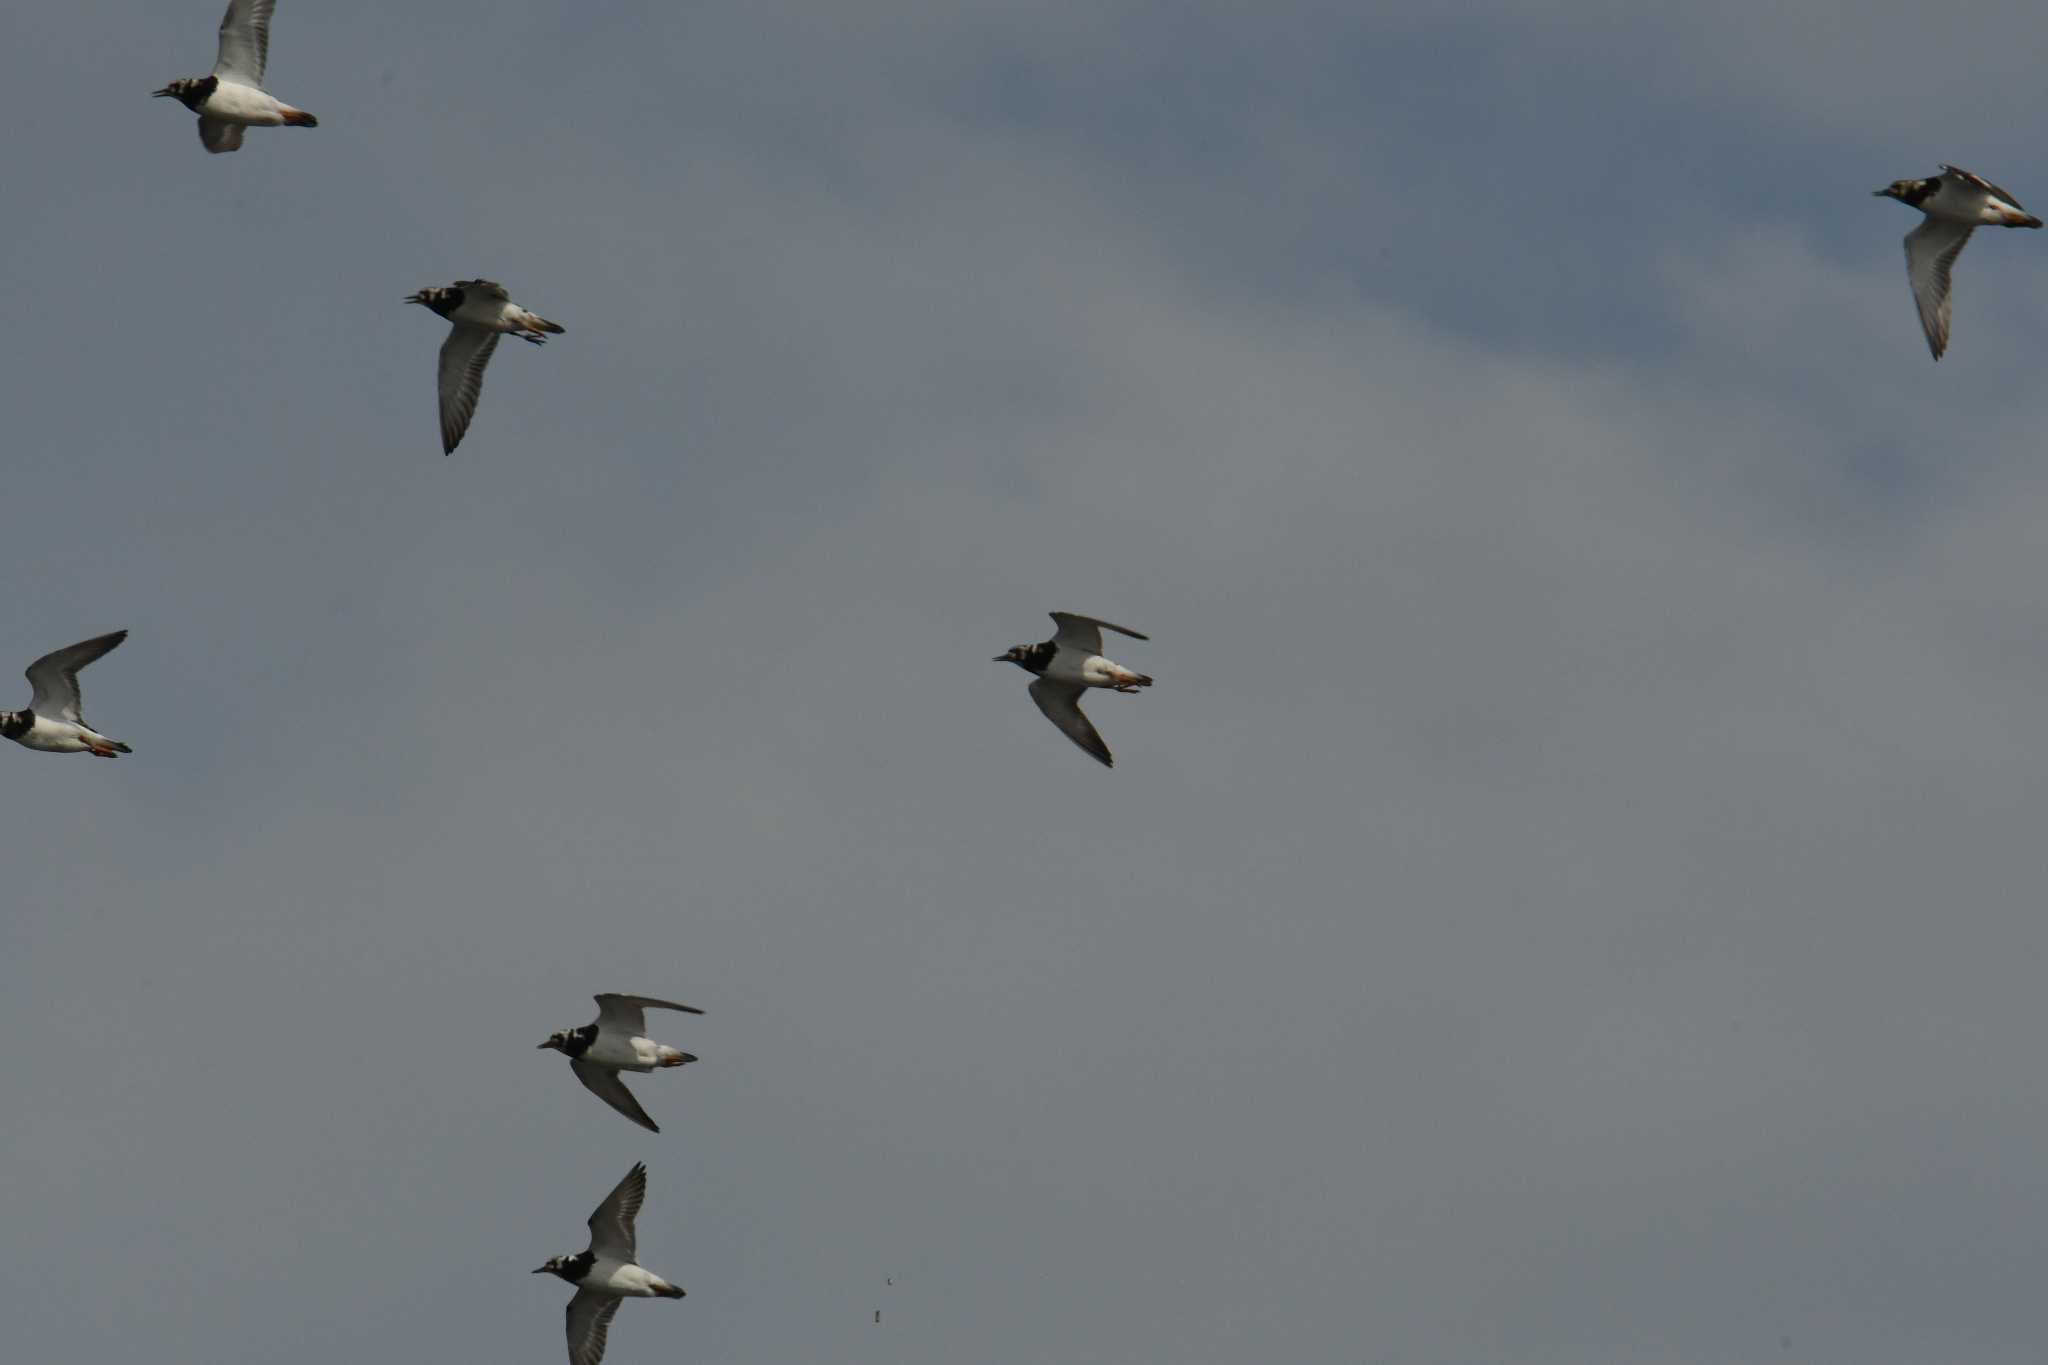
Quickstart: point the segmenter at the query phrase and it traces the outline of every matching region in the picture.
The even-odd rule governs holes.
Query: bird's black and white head
[[[1057,645],[1053,640],[1034,645],[1020,645],[1013,647],[1003,655],[994,657],[994,662],[1012,662],[1032,673],[1042,675],[1050,665]]]
[[[218,86],[218,77],[210,75],[204,78],[175,80],[166,86],[152,93],[154,97],[175,97],[190,110],[197,112],[199,107]]]
[[[594,1252],[586,1251],[574,1255],[553,1257],[547,1262],[529,1273],[548,1273],[553,1274],[571,1283],[578,1283],[588,1274],[595,1260]]]
[[[1912,206],[1918,207],[1936,192],[1940,183],[1939,178],[1898,180],[1883,189],[1872,192],[1875,197],[1891,197]]]
[[[595,1041],[599,1032],[599,1026],[594,1023],[580,1028],[555,1032],[536,1050],[556,1049],[573,1058],[580,1057]]]
[[[35,718],[32,711],[0,711],[0,738],[16,739],[25,734],[33,727]]]
[[[442,317],[447,317],[463,303],[464,295],[460,289],[445,287],[426,287],[403,299],[405,303],[423,305]]]

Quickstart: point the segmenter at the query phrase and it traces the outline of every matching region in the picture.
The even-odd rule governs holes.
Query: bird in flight
[[[1014,663],[1037,676],[1027,690],[1043,714],[1084,751],[1106,766],[1114,767],[1114,757],[1087,716],[1079,708],[1079,699],[1088,688],[1101,688],[1129,694],[1152,685],[1154,680],[1102,656],[1104,628],[1144,641],[1150,638],[1131,629],[1089,617],[1057,611],[1050,613],[1058,629],[1054,639],[1037,644],[1016,646],[993,661]]]
[[[649,1131],[660,1131],[619,1077],[620,1070],[648,1073],[658,1068],[679,1067],[697,1060],[694,1055],[646,1038],[645,1008],[658,1008],[698,1014],[704,1011],[689,1006],[648,997],[607,993],[595,996],[600,1012],[597,1020],[581,1028],[558,1031],[537,1047],[561,1051],[571,1059],[572,1070],[579,1082],[620,1113]]]
[[[564,1311],[569,1365],[600,1365],[604,1355],[611,1321],[624,1297],[683,1298],[686,1292],[637,1264],[636,1219],[646,1192],[646,1166],[636,1164],[589,1217],[590,1243],[586,1251],[568,1256],[555,1256],[531,1273],[551,1273],[578,1287]]]
[[[451,331],[440,349],[438,365],[438,400],[444,454],[451,454],[467,431],[479,400],[483,374],[502,335],[510,334],[536,345],[545,344],[545,334],[563,334],[563,327],[511,301],[505,287],[491,280],[459,280],[451,286],[423,288],[403,301],[424,306],[451,323]]]
[[[1938,362],[1948,345],[1951,315],[1950,270],[1977,225],[2042,228],[2043,220],[2027,212],[2009,192],[1971,172],[1943,164],[1939,177],[1896,181],[1873,195],[1893,198],[1923,212],[1925,220],[1904,238],[1910,284],[1930,351]]]
[[[153,96],[175,98],[198,116],[199,139],[210,153],[234,152],[241,147],[245,128],[253,126],[318,126],[318,120],[308,112],[280,102],[264,89],[269,31],[275,0],[231,0],[220,27],[217,62],[207,77],[178,79],[153,92]]]
[[[77,672],[120,645],[129,632],[121,630],[68,646],[37,658],[25,672],[33,690],[30,706],[22,711],[0,711],[0,735],[33,750],[64,753],[88,752],[105,759],[132,752],[128,745],[97,732],[84,721]]]

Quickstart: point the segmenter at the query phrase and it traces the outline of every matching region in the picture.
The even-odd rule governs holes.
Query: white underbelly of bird
[[[94,732],[77,725],[37,715],[32,726],[17,742],[30,749],[52,752],[82,752],[96,747],[88,741],[87,735],[100,740],[103,747],[105,741]]]
[[[660,1044],[644,1037],[620,1038],[601,1036],[585,1055],[587,1059],[607,1067],[638,1072],[650,1072],[665,1065],[673,1065],[686,1056],[680,1049]]]
[[[451,316],[451,320],[500,332],[544,332],[556,329],[545,319],[521,307],[487,298],[469,300]]]
[[[1100,655],[1091,655],[1079,661],[1078,665],[1068,665],[1066,660],[1056,657],[1054,666],[1045,675],[1057,681],[1077,682],[1088,686],[1113,688],[1140,685],[1144,676]]]
[[[284,106],[267,92],[223,79],[201,107],[204,116],[218,121],[246,126],[279,126],[285,124]]]
[[[616,1297],[678,1297],[675,1287],[636,1264],[625,1264],[600,1258],[579,1286]]]

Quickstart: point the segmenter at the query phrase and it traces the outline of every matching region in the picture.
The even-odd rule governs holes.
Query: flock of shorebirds
[[[585,1250],[551,1258],[532,1273],[555,1275],[576,1287],[564,1314],[570,1365],[600,1365],[612,1320],[625,1298],[684,1298],[685,1290],[639,1265],[635,1222],[646,1194],[647,1168],[638,1162],[591,1213]],[[238,151],[249,127],[318,127],[316,116],[277,99],[264,88],[273,0],[231,0],[220,27],[217,63],[207,77],[175,80],[153,93],[176,99],[197,115],[200,140],[209,153]],[[450,322],[437,362],[440,427],[444,455],[454,452],[474,418],[485,369],[502,335],[538,344],[566,329],[514,302],[504,287],[490,280],[472,279],[419,290],[407,298]],[[1083,751],[1107,767],[1115,764],[1112,753],[1079,705],[1089,688],[1134,694],[1154,679],[1102,656],[1104,628],[1144,641],[1140,632],[1082,615],[1054,611],[1055,636],[1038,644],[1015,646],[995,660],[1016,664],[1035,676],[1027,691],[1042,713]],[[539,1046],[566,1054],[575,1079],[609,1106],[649,1132],[661,1131],[620,1077],[623,1072],[647,1073],[694,1062],[694,1055],[646,1037],[648,1008],[702,1013],[692,1007],[648,996],[598,994],[598,1019],[585,1026],[556,1032]],[[127,639],[124,630],[94,637],[38,657],[26,670],[32,693],[25,709],[0,711],[0,735],[31,750],[112,758],[133,752],[130,746],[95,729],[84,717],[78,674]]]
[[[1918,208],[1926,220],[1905,238],[1909,280],[1928,345],[1938,361],[1949,343],[1951,267],[1977,226],[2042,227],[2009,192],[1970,172],[1944,165],[1938,177],[1898,181],[1876,193]],[[599,1365],[612,1318],[625,1297],[682,1298],[685,1291],[638,1265],[635,1220],[646,1194],[646,1167],[636,1163],[589,1218],[590,1242],[581,1253],[554,1257],[533,1272],[557,1275],[577,1288],[565,1312],[571,1365]],[[174,80],[154,94],[176,99],[197,115],[200,140],[210,153],[235,152],[249,127],[318,127],[314,115],[274,98],[264,87],[273,0],[232,0],[220,27],[217,63],[205,78]],[[500,337],[508,334],[536,345],[566,329],[514,302],[501,284],[476,278],[419,290],[404,301],[423,305],[451,324],[437,364],[443,454],[452,453],[472,423],[486,369]],[[1042,643],[1012,647],[994,661],[1014,663],[1035,676],[1027,692],[1043,714],[1080,749],[1108,767],[1114,757],[1079,704],[1090,688],[1133,694],[1154,680],[1103,656],[1104,629],[1145,641],[1140,632],[1086,616],[1053,611],[1057,634]],[[696,1057],[645,1037],[647,1008],[702,1013],[688,1006],[644,996],[601,994],[597,1021],[556,1033],[539,1046],[567,1054],[575,1079],[619,1113],[649,1131],[660,1131],[621,1079],[621,1074],[683,1066]],[[78,672],[122,643],[128,632],[118,630],[45,654],[27,668],[32,700],[23,711],[0,711],[0,735],[31,749],[111,758],[133,750],[88,725],[82,711]]]

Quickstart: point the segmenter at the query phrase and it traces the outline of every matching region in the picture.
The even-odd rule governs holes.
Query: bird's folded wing
[[[1114,766],[1112,754],[1091,722],[1079,709],[1078,700],[1084,689],[1076,685],[1063,684],[1041,677],[1029,686],[1028,691],[1042,713],[1076,744],[1106,766]]]
[[[213,74],[231,81],[262,88],[267,60],[268,31],[274,7],[274,0],[231,0],[220,27],[218,55]]]
[[[80,693],[77,675],[82,668],[108,653],[125,639],[128,631],[122,630],[71,645],[38,658],[25,671],[33,690],[31,708],[36,714],[62,718],[76,724],[83,724]]]
[[[610,1323],[622,1300],[614,1296],[598,1294],[586,1289],[579,1289],[569,1302],[565,1312],[568,1355],[571,1365],[599,1365],[605,1353]]]
[[[637,1247],[634,1223],[645,1196],[646,1167],[642,1164],[636,1164],[593,1213],[588,1221],[592,1239],[590,1248],[600,1258],[629,1263],[637,1262]]]
[[[462,439],[471,421],[479,398],[484,371],[495,350],[500,334],[483,328],[457,324],[452,328],[439,353],[438,393],[441,430],[445,454],[450,454]]]
[[[1912,291],[1932,356],[1940,360],[1948,342],[1951,315],[1950,270],[1973,231],[1973,225],[1929,217],[1904,239]]]
[[[660,1132],[658,1126],[646,1113],[626,1086],[617,1071],[577,1058],[571,1060],[572,1070],[579,1081],[590,1091],[616,1110],[638,1124],[651,1131]]]
[[[2001,187],[1974,173],[1944,163],[1941,168],[1944,173],[1969,185],[1992,195],[2015,208],[2024,208],[2017,199]]]

